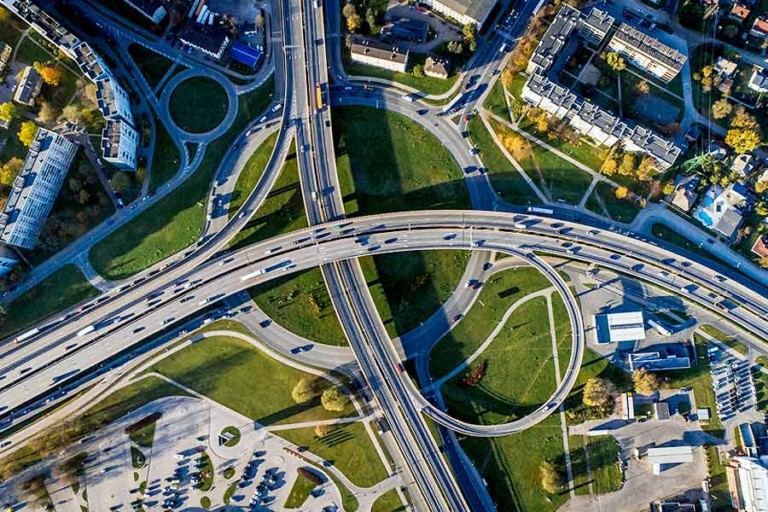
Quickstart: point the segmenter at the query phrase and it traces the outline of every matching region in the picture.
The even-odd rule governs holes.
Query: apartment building
[[[102,132],[101,145],[102,152],[105,160],[120,168],[131,169],[136,169],[137,150],[140,144],[140,137],[138,133],[130,123],[119,117],[107,119],[105,126]]]
[[[579,32],[580,35],[594,45],[599,45],[606,36],[613,25],[615,19],[606,12],[593,7],[587,16],[583,20]]]
[[[372,39],[357,36],[353,38],[351,49],[351,57],[353,61],[390,70],[405,73],[408,66],[409,52],[408,48],[404,50],[397,46]]]
[[[526,72],[531,75],[538,71],[541,72],[546,72],[553,63],[556,57],[564,47],[572,32],[581,26],[581,12],[570,6],[565,4],[551,23],[538,45],[527,66]]]
[[[671,81],[680,71],[687,60],[686,56],[674,49],[662,43],[657,39],[640,31],[636,28],[623,22],[608,44],[609,49],[620,54],[633,64],[652,74],[665,82]]]
[[[31,107],[35,105],[36,99],[42,90],[43,82],[41,75],[31,66],[27,66],[23,71],[20,79],[18,83],[12,100],[20,104]]]
[[[9,245],[26,249],[33,249],[42,228],[48,216],[77,151],[77,145],[55,132],[40,128],[37,132],[24,161],[22,168],[13,184],[5,206],[0,216],[0,241]]]
[[[450,18],[462,25],[469,24],[473,24],[479,27],[483,25],[487,20],[497,0],[424,0],[420,2],[426,6],[448,18]]]

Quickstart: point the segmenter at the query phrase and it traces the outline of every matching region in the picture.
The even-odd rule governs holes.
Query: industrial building
[[[747,512],[768,512],[768,470],[765,458],[743,457],[737,456],[730,459],[737,487],[736,492],[732,492],[733,506],[736,510]]]
[[[461,25],[470,24],[481,26],[485,23],[493,8],[497,0],[424,0],[420,3],[429,7],[436,12],[456,21]]]
[[[641,310],[636,312],[609,313],[595,316],[595,322],[597,330],[598,343],[609,343],[632,342],[640,341],[645,339],[645,329],[643,313]]]
[[[55,132],[40,128],[37,132],[24,161],[23,166],[12,186],[9,196],[0,218],[0,241],[12,246],[33,250],[41,229],[51,210],[77,150],[77,145]]]
[[[648,463],[652,465],[654,475],[658,475],[664,470],[664,466],[681,464],[693,462],[694,458],[693,450],[693,446],[675,446],[673,447],[663,447],[649,448],[647,452]]]
[[[648,371],[669,371],[687,369],[691,367],[691,363],[690,358],[683,356],[679,356],[675,354],[669,354],[662,356],[657,352],[645,352],[643,353],[632,353],[628,355],[628,364],[631,371],[639,369],[644,369]]]

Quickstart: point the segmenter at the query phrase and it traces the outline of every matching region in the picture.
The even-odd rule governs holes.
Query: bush
[[[298,474],[316,485],[322,485],[323,479],[313,471],[308,468],[301,467],[296,470]]]

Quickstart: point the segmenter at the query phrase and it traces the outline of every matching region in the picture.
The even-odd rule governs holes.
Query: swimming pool
[[[712,197],[707,194],[702,199],[700,206],[695,210],[694,217],[701,222],[704,226],[708,227],[712,227],[713,221],[711,215],[705,210],[711,207],[714,201]]]

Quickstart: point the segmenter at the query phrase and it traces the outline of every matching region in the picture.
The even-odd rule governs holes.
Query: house
[[[691,125],[687,131],[684,137],[686,141],[690,143],[694,143],[698,141],[702,134],[701,129],[699,125]]]
[[[398,46],[359,36],[355,36],[352,41],[351,50],[351,57],[353,61],[382,68],[404,73],[408,67],[409,53],[409,49],[402,49]]]
[[[750,154],[741,154],[736,156],[731,164],[731,170],[739,175],[742,179],[748,177],[754,168],[756,164],[756,159]]]
[[[735,72],[737,68],[737,63],[723,57],[719,57],[714,65],[714,72],[718,75],[723,78],[732,76]]]
[[[35,106],[35,100],[40,93],[43,85],[43,81],[41,75],[31,66],[27,66],[23,71],[18,84],[17,84],[13,99],[17,103],[31,107]]]
[[[0,41],[0,74],[4,72],[12,54],[12,47],[4,42]]]
[[[689,175],[691,176],[680,175],[676,180],[674,190],[669,199],[670,203],[679,208],[685,212],[689,212],[695,203],[698,196],[696,189],[700,181],[700,177],[697,175]]]
[[[736,488],[732,494],[738,498],[739,503],[734,503],[734,508],[741,511],[752,512],[759,512],[768,509],[768,469],[765,461],[757,458],[736,456],[731,458],[729,472],[735,481]]]
[[[483,25],[488,18],[497,2],[494,0],[425,0],[420,3],[425,5],[441,15],[456,21],[459,25],[472,24],[479,27]]]
[[[728,19],[729,18],[740,23],[744,22],[749,16],[751,12],[748,6],[742,3],[736,2],[732,6],[731,10],[728,15]]]
[[[717,85],[717,89],[720,93],[724,95],[729,96],[733,87],[734,82],[732,78],[728,77],[721,79]]]
[[[196,50],[216,60],[220,60],[223,56],[229,44],[230,40],[227,34],[222,29],[217,26],[197,23],[187,23],[181,30],[178,36],[180,41],[188,47]]]
[[[720,161],[726,158],[728,154],[728,149],[723,145],[714,141],[710,143],[707,152],[712,159]]]
[[[666,82],[671,81],[680,71],[687,60],[686,56],[675,49],[664,44],[658,39],[649,35],[626,23],[622,23],[608,44],[610,50],[620,54],[636,66]]]
[[[753,71],[748,83],[748,88],[762,94],[768,92],[768,75],[765,69],[756,67]]]
[[[764,16],[760,16],[755,20],[749,33],[752,36],[757,38],[764,39],[768,38],[768,19]]]
[[[447,79],[450,74],[450,67],[451,63],[448,58],[430,56],[425,60],[424,71],[426,76],[444,79]]]
[[[389,38],[398,40],[422,43],[426,42],[428,33],[429,24],[423,21],[409,19],[407,18],[401,18],[391,23],[384,26],[381,30],[381,36],[385,38]]]
[[[158,24],[164,19],[167,13],[163,0],[126,0],[126,3],[137,11],[142,15],[152,21],[153,23]]]
[[[768,257],[768,235],[762,235],[757,237],[750,251],[759,257]]]
[[[744,186],[739,184],[731,184],[725,189],[717,185],[712,185],[707,191],[694,213],[694,217],[706,227],[714,230],[729,238],[734,238],[743,220],[741,210],[746,202],[747,192]]]

